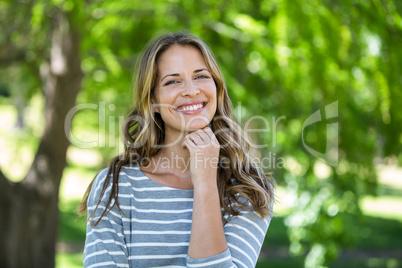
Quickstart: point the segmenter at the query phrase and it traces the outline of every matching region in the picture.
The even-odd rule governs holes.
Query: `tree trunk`
[[[45,114],[45,127],[44,134],[41,140],[33,163],[24,180],[19,183],[11,183],[0,170],[0,267],[39,267],[43,268],[55,266],[55,244],[57,236],[58,216],[58,198],[60,181],[66,162],[66,153],[69,143],[68,138],[64,129],[64,120],[69,110],[74,106],[77,95],[80,89],[82,74],[80,66],[80,39],[76,24],[68,14],[58,12],[53,18],[50,62],[41,67],[41,71],[43,75],[46,101]]]

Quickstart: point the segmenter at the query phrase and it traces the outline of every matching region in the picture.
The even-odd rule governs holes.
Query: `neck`
[[[164,166],[168,166],[171,171],[175,173],[190,173],[190,166],[189,168],[190,161],[190,154],[187,148],[182,146],[184,140],[188,132],[167,131],[165,134],[164,146],[157,155],[156,158],[161,161],[161,164],[164,163]]]

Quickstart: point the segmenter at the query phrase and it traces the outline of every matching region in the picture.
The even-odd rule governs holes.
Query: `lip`
[[[201,103],[205,103],[205,101],[193,101],[195,102],[191,102],[179,105],[178,107],[177,105],[177,109],[183,106],[195,105]]]
[[[196,101],[198,102],[190,102],[179,106],[175,109],[176,111],[187,115],[191,115],[199,113],[203,111],[206,107],[208,102]],[[199,104],[202,103],[204,104],[203,107],[200,108],[196,110],[188,111],[178,111],[179,108],[183,106],[186,106]]]

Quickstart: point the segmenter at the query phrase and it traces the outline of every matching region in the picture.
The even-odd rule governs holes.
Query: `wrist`
[[[210,212],[211,206],[216,207],[214,206],[220,207],[219,196],[219,191],[217,185],[218,184],[201,183],[197,185],[194,185],[194,205],[196,204],[200,205],[200,201],[204,206],[208,207],[208,211]]]
[[[196,191],[203,191],[211,193],[211,192],[216,190],[217,193],[218,188],[216,179],[214,180],[204,180],[200,179],[202,180],[197,180],[197,181],[193,183],[194,189]]]
[[[205,188],[217,187],[217,175],[216,173],[212,174],[201,174],[199,173],[192,176],[192,179],[194,187],[207,187]]]

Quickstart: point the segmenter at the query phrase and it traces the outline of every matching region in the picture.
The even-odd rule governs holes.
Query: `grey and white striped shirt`
[[[194,190],[183,190],[160,185],[147,177],[136,167],[123,167],[120,172],[118,201],[122,212],[116,206],[104,216],[97,226],[92,226],[88,220],[84,256],[84,267],[188,267],[255,267],[263,241],[271,219],[270,217],[262,219],[253,211],[242,211],[239,216],[223,215],[228,221],[223,221],[228,249],[217,255],[201,259],[192,259],[187,255],[190,238],[192,219],[193,197]],[[97,176],[91,190],[88,201],[88,215],[92,214],[99,199],[105,177],[108,170],[104,169]],[[105,208],[111,187],[111,181],[93,218],[98,219]]]

